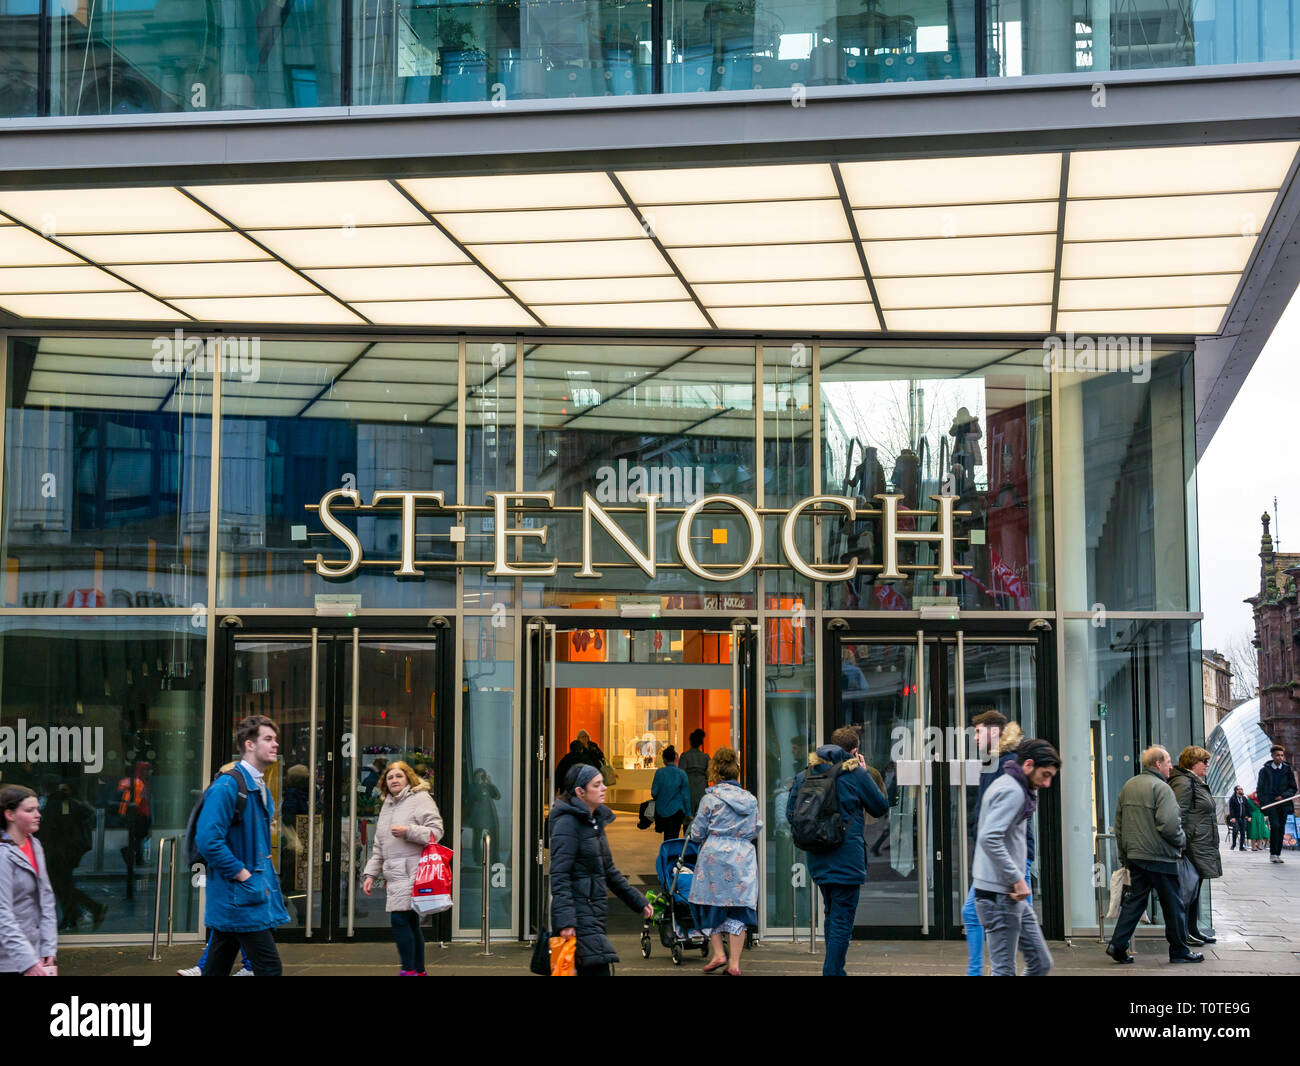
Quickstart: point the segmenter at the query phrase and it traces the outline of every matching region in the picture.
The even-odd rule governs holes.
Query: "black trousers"
[[[1282,851],[1286,816],[1289,812],[1287,805],[1280,805],[1266,812],[1270,827],[1270,854],[1274,856],[1280,856]]]
[[[1242,819],[1237,819],[1229,826],[1230,838],[1230,848],[1239,847],[1244,850],[1247,839],[1247,823]]]
[[[680,838],[682,827],[686,816],[683,812],[662,818],[657,818],[656,831],[661,832],[665,840]]]
[[[576,976],[612,976],[610,964],[606,963],[584,964],[575,964]]]
[[[1166,937],[1171,957],[1189,951],[1186,941],[1186,909],[1178,897],[1176,875],[1159,873],[1131,862],[1127,865],[1130,872],[1130,884],[1124,888],[1118,921],[1110,941],[1112,948],[1117,951],[1126,951],[1139,922],[1148,905],[1149,897],[1153,891],[1157,894],[1164,917]]]
[[[282,968],[272,929],[252,931],[226,931],[213,929],[202,976],[229,976],[238,949],[242,947],[249,960],[254,976],[282,976]]]
[[[1198,920],[1199,902],[1204,878],[1199,878],[1194,892],[1186,907],[1184,919],[1186,928],[1189,934],[1199,933]]]

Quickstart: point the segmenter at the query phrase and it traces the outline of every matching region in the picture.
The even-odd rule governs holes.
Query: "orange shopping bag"
[[[576,936],[566,939],[559,937],[551,937],[550,942],[551,976],[576,976],[575,956],[576,952]]]

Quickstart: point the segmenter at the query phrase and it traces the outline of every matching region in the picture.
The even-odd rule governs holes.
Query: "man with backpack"
[[[274,928],[288,920],[275,868],[272,863],[271,826],[274,804],[264,781],[264,773],[278,758],[278,736],[275,724],[266,716],[254,715],[240,721],[235,738],[243,759],[230,771],[219,775],[203,796],[194,829],[194,848],[206,866],[206,925],[213,931],[202,976],[229,976],[236,951],[243,947],[255,976],[279,976],[283,970],[273,936]]]
[[[823,976],[846,976],[845,963],[862,884],[868,879],[864,812],[878,818],[889,813],[889,802],[866,770],[866,763],[858,752],[859,735],[852,727],[841,727],[832,734],[830,744],[817,748],[815,763],[796,776],[788,797],[786,814],[795,844],[806,852],[809,872],[819,889],[824,907],[825,958]]]

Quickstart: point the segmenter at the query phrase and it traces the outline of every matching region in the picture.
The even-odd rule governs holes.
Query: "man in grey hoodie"
[[[1012,762],[1007,763],[1002,775],[989,786],[981,805],[972,880],[977,913],[986,935],[993,976],[1014,976],[1017,947],[1024,953],[1028,976],[1047,975],[1053,961],[1029,901],[1030,888],[1025,878],[1028,826],[1038,804],[1038,790],[1050,786],[1060,767],[1060,756],[1051,744],[1039,738],[1022,741]]]

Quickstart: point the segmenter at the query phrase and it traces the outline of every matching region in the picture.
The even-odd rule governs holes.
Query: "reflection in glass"
[[[408,607],[450,605],[454,597],[454,567],[427,568],[422,579],[395,579],[401,534],[399,510],[353,514],[342,501],[334,513],[359,535],[365,559],[393,561],[393,567],[364,566],[353,578],[335,581],[320,578],[306,561],[320,554],[333,563],[346,559],[346,549],[322,527],[314,507],[327,491],[353,487],[368,505],[375,490],[442,490],[448,503],[455,502],[456,344],[332,344],[265,341],[261,346],[260,372],[256,381],[223,380],[222,458],[219,603],[224,606],[311,606],[317,594],[362,594],[364,606]],[[448,533],[450,515],[420,515],[416,528],[416,558],[455,559]]]
[[[40,42],[39,36],[41,0],[0,0],[0,118],[37,115]]]
[[[330,106],[341,103],[339,75],[341,40],[337,6],[309,0],[224,0],[204,5],[145,0],[98,2],[91,0],[64,0],[50,14],[52,75],[51,108],[54,115],[95,115]]]
[[[827,607],[862,610],[907,610],[916,596],[954,596],[961,609],[1041,610],[1051,605],[1049,398],[1041,348],[1021,350],[861,348],[822,350],[823,491],[871,501],[882,492],[901,494],[901,508],[932,508],[931,496],[944,492],[958,497],[956,509],[970,513],[955,519],[956,563],[972,567],[960,583],[936,583],[927,572],[907,573],[903,581],[879,582],[872,571],[861,571],[854,581],[827,585]],[[880,518],[824,519],[822,527],[827,562],[880,562],[882,548]],[[903,541],[899,543],[899,564],[935,565],[935,547]],[[915,520],[921,530],[933,530],[935,518]]]
[[[1122,785],[1141,770],[1137,759],[1143,749],[1158,743],[1177,757],[1184,747],[1202,740],[1200,640],[1198,623],[1181,620],[1112,620],[1099,626],[1093,618],[1064,621],[1065,663],[1061,689],[1061,723],[1063,751],[1091,753],[1091,774],[1065,773],[1061,776],[1062,802],[1067,822],[1063,829],[1069,869],[1090,869],[1095,833],[1114,833],[1115,803]],[[1095,896],[1091,891],[1071,892],[1071,916],[1076,928],[1096,927]],[[1103,883],[1107,883],[1117,859],[1113,843],[1102,840],[1099,855],[1106,868]]]
[[[1064,584],[1059,593],[1068,609],[1093,610],[1098,603],[1108,610],[1197,610],[1195,553],[1189,551],[1189,535],[1194,529],[1194,391],[1191,353],[1157,353],[1142,373],[1062,373],[1060,395],[1061,439],[1060,459],[1062,483],[1084,487],[1062,499],[1062,551],[1065,564]]]
[[[0,776],[4,783],[29,786],[43,798],[43,822],[39,835],[47,858],[63,933],[146,934],[152,927],[158,848],[162,839],[184,833],[189,812],[203,781],[205,642],[188,618],[39,618],[0,618]],[[177,932],[194,932],[202,927],[197,895],[187,877],[177,876],[173,910]]]
[[[210,379],[193,373],[155,371],[154,348],[148,339],[14,339],[9,359],[5,449],[4,605],[15,607],[187,607],[204,597],[209,519],[210,423]]]
[[[513,761],[517,743],[514,713],[514,629],[494,625],[491,617],[464,618],[462,709],[462,740],[460,756],[461,824],[459,848],[449,837],[446,843],[456,851],[460,927],[478,929],[482,914],[482,865],[486,858],[491,864],[491,922],[493,929],[509,930],[513,923],[514,895],[513,871],[516,767]],[[484,830],[492,835],[492,851],[488,857],[481,846]]]
[[[354,38],[355,104],[386,104],[580,97],[635,94],[651,92],[651,5],[645,0],[511,0],[472,3],[436,2],[431,4],[364,0],[356,7]]]

